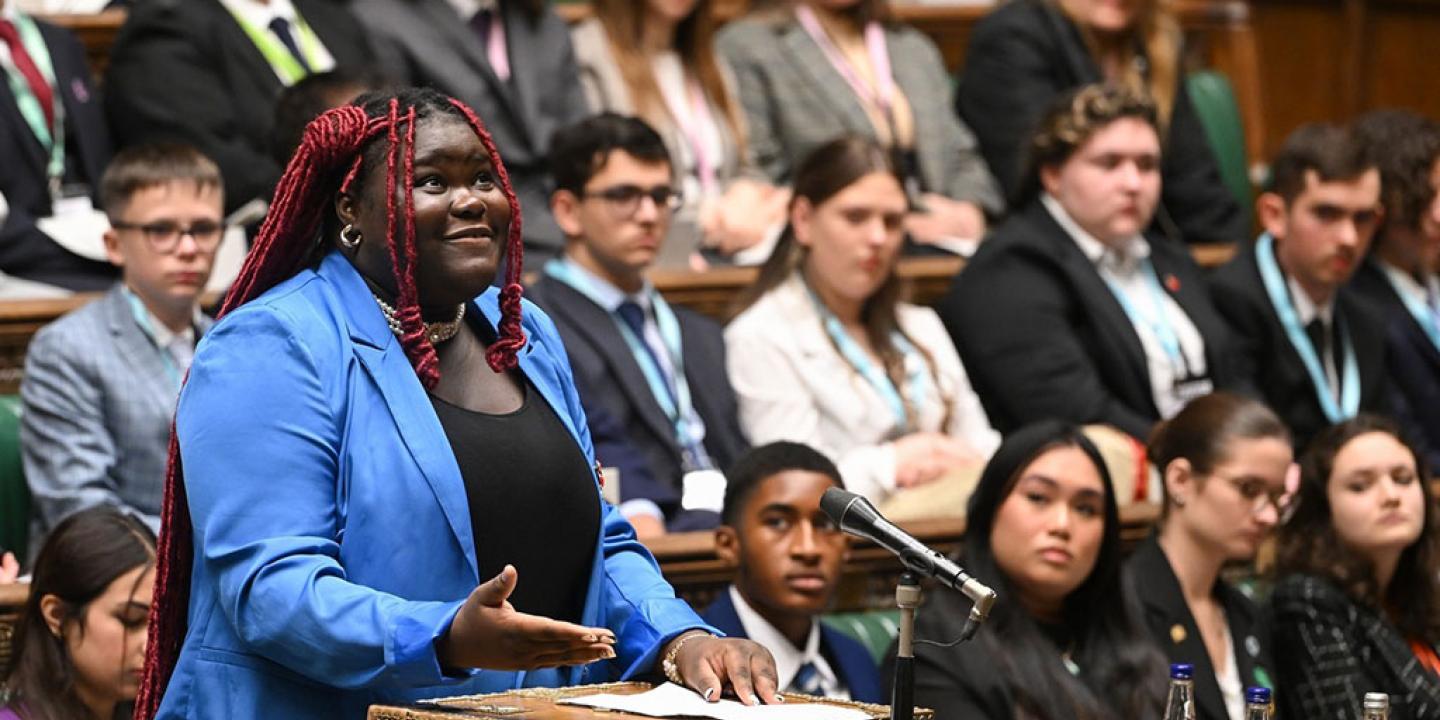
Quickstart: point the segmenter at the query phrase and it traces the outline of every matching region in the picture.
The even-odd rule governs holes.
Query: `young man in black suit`
[[[684,308],[671,308],[644,276],[656,257],[678,202],[669,155],[658,133],[638,119],[606,113],[561,130],[552,140],[552,171],[558,187],[550,200],[555,219],[567,237],[564,256],[545,265],[540,279],[526,293],[553,318],[567,347],[586,414],[618,421],[623,438],[590,422],[598,441],[613,441],[621,456],[600,456],[600,463],[620,468],[621,509],[642,537],[669,531],[708,529],[716,524],[725,486],[723,471],[749,447],[739,425],[737,402],[726,375],[724,341],[719,324]]]
[[[0,272],[46,286],[75,291],[99,291],[113,284],[118,275],[110,264],[72,252],[40,228],[39,221],[62,210],[55,201],[61,194],[74,196],[82,212],[90,212],[89,200],[97,200],[99,179],[111,156],[110,138],[81,43],[68,30],[34,19],[18,11],[13,1],[0,0],[0,69],[10,82],[0,82],[0,192],[9,212],[0,213]],[[98,256],[103,223],[91,239]]]
[[[1382,217],[1379,172],[1351,131],[1332,125],[1310,124],[1293,131],[1273,161],[1271,186],[1257,200],[1258,215],[1266,232],[1212,276],[1212,290],[1218,307],[1240,339],[1239,358],[1257,383],[1266,402],[1287,422],[1300,449],[1322,428],[1362,412],[1388,412],[1383,322],[1374,307],[1345,286],[1363,259]]]
[[[1356,121],[1355,130],[1379,165],[1385,217],[1373,243],[1371,252],[1351,282],[1353,289],[1385,311],[1387,322],[1387,365],[1397,418],[1423,450],[1430,468],[1440,468],[1440,273],[1440,148],[1440,123],[1408,111],[1390,110],[1371,112]]]
[[[832,602],[848,550],[847,538],[820,508],[820,499],[830,487],[844,487],[836,465],[816,450],[800,443],[778,442],[755,448],[735,464],[729,474],[721,525],[715,533],[717,556],[736,569],[735,581],[702,613],[705,620],[729,636],[750,639],[766,646],[776,660],[778,687],[788,691],[875,703],[886,702],[878,669],[869,653],[860,643],[819,622],[818,617]]]

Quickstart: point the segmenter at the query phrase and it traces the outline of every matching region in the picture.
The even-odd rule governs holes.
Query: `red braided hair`
[[[329,110],[311,122],[276,188],[269,212],[240,272],[222,304],[217,320],[300,271],[311,259],[335,191],[349,193],[364,164],[364,151],[384,133],[386,137],[387,240],[397,287],[397,313],[402,329],[400,343],[423,385],[431,389],[439,379],[438,358],[425,330],[414,277],[417,257],[413,199],[413,147],[421,106],[426,113],[458,111],[482,142],[512,213],[505,251],[507,270],[501,293],[498,338],[487,350],[487,362],[496,373],[515,367],[517,352],[524,346],[519,279],[522,267],[521,209],[492,138],[476,114],[463,103],[427,90],[404,90],[389,98]],[[157,712],[186,635],[194,545],[178,441],[173,421],[157,549],[156,581],[149,619],[147,655],[133,717],[150,720]],[[403,208],[395,207],[396,182],[404,183]],[[337,189],[332,180],[343,169]]]

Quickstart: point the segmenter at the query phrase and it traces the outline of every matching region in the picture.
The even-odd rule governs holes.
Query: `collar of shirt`
[[[479,12],[483,10],[499,11],[499,4],[498,0],[446,0],[449,4],[461,18],[467,22]]]
[[[18,7],[18,3],[13,0],[0,4],[0,20],[13,21],[19,17],[21,13]]]
[[[147,333],[161,349],[167,349],[174,339],[178,337],[185,339],[193,346],[195,342],[195,329],[200,323],[202,315],[198,307],[194,308],[191,323],[185,328],[178,332],[173,331],[156,317],[136,294],[126,286],[122,286],[122,290],[127,298],[135,315],[137,323],[143,331]]]
[[[1379,267],[1387,275],[1395,289],[1423,307],[1429,306],[1430,296],[1440,296],[1440,277],[1433,273],[1427,273],[1424,278],[1424,284],[1414,276],[1403,270],[1377,258]]]
[[[1333,298],[1323,306],[1317,306],[1299,283],[1291,276],[1287,275],[1286,280],[1288,289],[1297,317],[1302,328],[1306,326],[1315,318],[1319,317],[1327,328],[1332,325],[1333,307],[1334,303]]]
[[[653,304],[651,296],[655,289],[647,278],[640,291],[634,294],[628,294],[575,261],[566,254],[555,261],[566,265],[568,271],[583,279],[585,287],[577,288],[584,294],[608,313],[614,314],[620,305],[628,299],[636,303],[650,316]]]
[[[277,17],[286,20],[293,27],[296,23],[299,16],[291,0],[271,0],[267,3],[262,3],[255,0],[220,0],[222,4],[234,14],[255,28],[268,29],[272,20]]]
[[[841,687],[837,677],[829,664],[820,652],[820,630],[818,621],[812,619],[810,630],[803,650],[797,647],[747,603],[735,586],[731,585],[728,590],[735,609],[748,638],[768,649],[775,658],[779,690],[783,691],[788,688],[801,666],[808,662],[815,666],[826,688],[831,690]]]
[[[1138,234],[1126,240],[1118,247],[1113,247],[1097,239],[1082,228],[1055,198],[1047,193],[1043,193],[1041,199],[1043,205],[1061,227],[1072,239],[1090,262],[1098,267],[1103,267],[1118,275],[1132,275],[1138,267],[1140,262],[1150,256],[1150,246],[1143,236]]]

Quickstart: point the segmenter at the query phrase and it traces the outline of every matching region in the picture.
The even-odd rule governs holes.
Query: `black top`
[[[1421,445],[1429,467],[1433,470],[1440,469],[1440,349],[1431,343],[1423,328],[1410,313],[1384,273],[1375,257],[1371,256],[1360,266],[1350,283],[1350,289],[1367,300],[1385,315],[1386,368],[1389,376],[1389,402],[1396,417],[1411,434],[1411,441]]]
[[[600,526],[601,508],[591,469],[577,444],[549,404],[527,381],[524,385],[525,398],[521,408],[509,414],[489,414],[462,409],[431,396],[433,406],[450,443],[466,487],[480,580],[484,581],[498,574],[507,563],[516,566],[519,583],[509,600],[518,611],[573,622],[581,621]]]
[[[1156,642],[1171,663],[1189,663],[1193,665],[1198,720],[1228,720],[1224,698],[1208,652],[1170,563],[1153,534],[1133,552],[1126,564],[1126,570],[1144,609],[1146,624]],[[1218,579],[1211,594],[1222,605],[1231,640],[1233,654],[1242,688],[1261,686],[1274,688],[1268,631],[1255,604],[1239,590]]]

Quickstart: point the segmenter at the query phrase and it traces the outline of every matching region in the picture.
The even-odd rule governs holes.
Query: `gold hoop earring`
[[[347,249],[353,250],[359,247],[363,239],[361,233],[355,230],[353,224],[347,224],[339,231],[339,244],[343,247]]]

